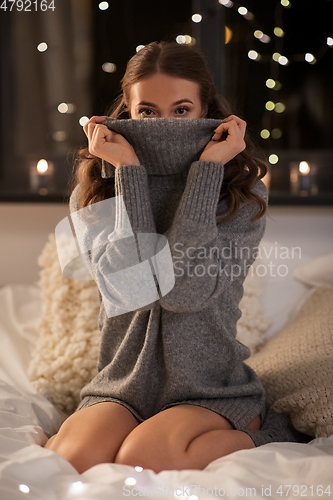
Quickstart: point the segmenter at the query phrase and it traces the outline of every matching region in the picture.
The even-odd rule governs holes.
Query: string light
[[[275,107],[275,103],[271,101],[267,101],[265,105],[265,108],[269,111],[273,111]]]
[[[65,131],[64,131],[60,130],[62,131],[57,131],[53,132],[52,137],[53,140],[57,142],[61,142],[67,140],[68,138],[68,133]]]
[[[260,41],[263,43],[268,43],[272,40],[271,39],[268,35],[264,34],[263,37],[260,38]]]
[[[178,35],[176,38],[176,42],[179,44],[185,44],[185,36],[183,35]]]
[[[202,20],[202,16],[199,14],[193,14],[192,17],[192,21],[196,23],[200,23]]]
[[[23,493],[29,493],[30,491],[30,490],[29,486],[28,486],[24,484],[20,484],[18,487],[19,490]]]
[[[276,62],[282,66],[286,66],[293,62],[302,61],[306,62],[310,64],[315,64],[325,53],[328,47],[333,47],[333,35],[327,37],[323,45],[318,51],[316,55],[308,52],[303,55],[296,54],[286,57],[278,52],[274,52],[271,57]],[[284,112],[286,108],[285,104],[281,102],[266,101],[265,106],[267,111],[274,111],[279,114]],[[268,35],[267,36],[256,21],[255,23],[257,26],[253,33],[254,37],[263,43],[268,43],[272,40]],[[260,134],[263,139],[270,137],[277,139],[282,137],[282,131],[278,128],[274,128],[270,133],[268,129],[262,129]],[[266,78],[266,87],[271,90],[278,91],[282,88],[281,83],[274,78]],[[269,60],[270,56],[266,55],[262,56],[255,50],[248,50],[248,58],[256,62],[263,58],[264,62]],[[238,13],[251,22],[256,17],[243,6],[237,8]],[[277,38],[283,38],[285,35],[282,25],[274,27],[273,32]],[[232,0],[217,0],[222,6],[230,8],[234,6]],[[280,0],[280,5],[284,8],[291,8],[292,6],[289,0]],[[277,163],[279,159],[277,155],[271,155],[269,161],[273,164]],[[272,67],[275,77],[277,71]],[[281,47],[281,43],[277,46]]]
[[[273,79],[270,78],[266,80],[266,85],[268,88],[276,90],[276,91],[281,89],[282,87],[281,83]]]
[[[283,30],[279,27],[275,27],[274,30],[274,32],[275,36],[280,37],[284,37],[285,34]]]
[[[79,124],[83,127],[89,120],[90,119],[86,116],[82,116],[79,120]]]
[[[257,59],[259,54],[255,51],[254,50],[250,50],[248,53],[248,57],[253,60],[256,60]]]
[[[63,114],[66,113],[70,114],[75,112],[76,111],[76,107],[75,104],[71,103],[66,103],[62,102],[64,103],[60,103],[57,108],[59,112]]]
[[[274,128],[271,133],[271,135],[273,139],[277,139],[281,138],[283,134],[281,129],[277,128]]]
[[[312,53],[306,53],[305,56],[305,61],[306,61],[311,64],[315,64],[317,62],[316,59]]]
[[[252,60],[259,60],[261,57],[259,53],[254,50],[250,50],[248,53],[248,57]]]
[[[238,13],[244,16],[245,15],[248,13],[248,9],[245,7],[239,7],[238,9]]]
[[[286,57],[277,52],[273,52],[272,59],[284,67],[294,61],[299,61],[300,56],[298,55],[291,56],[291,61]],[[272,39],[267,35],[265,35],[263,31],[259,27],[254,32],[254,37],[264,43],[269,43]],[[256,18],[245,6],[240,6],[237,10],[242,16],[249,20]],[[308,53],[304,55],[304,61],[314,65],[318,59],[312,54]],[[273,31],[275,36],[281,38],[285,36],[285,32],[281,26],[276,26]],[[218,0],[219,3],[225,7],[229,8],[235,6],[231,0]],[[259,53],[257,57],[254,52],[257,52],[253,50],[248,53],[249,58],[253,60],[259,60],[261,57]],[[289,0],[279,0],[282,7],[289,8],[292,6]],[[327,37],[325,45],[329,47],[333,47],[333,36]],[[321,48],[318,52],[322,58],[325,51]],[[276,86],[273,90],[279,90]],[[279,88],[281,88],[279,83]]]
[[[260,61],[261,57],[261,55],[255,50],[249,50],[248,54],[247,54],[249,59],[252,59],[252,61]]]
[[[72,483],[69,489],[69,493],[71,494],[75,494],[79,493],[83,491],[85,486],[82,481],[79,480]]]
[[[265,129],[263,129],[262,131],[261,129],[260,136],[264,139],[268,139],[270,135],[270,134],[269,130]]]
[[[261,30],[257,30],[254,32],[254,36],[262,42],[264,43],[268,43],[272,40],[271,39],[268,35],[264,34]]]
[[[115,72],[117,68],[115,64],[113,63],[107,62],[102,65],[102,67],[103,71],[109,73],[113,73]]]
[[[39,45],[38,43],[37,50],[40,52],[45,52],[48,48],[48,47],[47,43],[43,42],[42,41]]]
[[[136,478],[130,477],[126,478],[124,481],[125,485],[135,485],[137,481],[134,479]]]
[[[289,62],[288,58],[284,56],[280,56],[278,60],[278,63],[285,66],[285,64],[286,66]]]
[[[282,102],[278,102],[276,103],[274,108],[275,112],[279,113],[283,113],[285,111],[286,107]]]
[[[99,9],[105,11],[103,10],[107,10],[109,6],[108,2],[104,1],[102,2],[100,2],[99,7]]]
[[[271,154],[268,159],[269,162],[274,165],[274,164],[278,163],[279,159],[279,157],[275,154]]]
[[[242,6],[238,8],[238,13],[243,16],[247,19],[249,20],[253,20],[255,16],[245,7]]]
[[[233,2],[230,0],[218,0],[220,4],[228,8],[234,7],[232,6],[234,5]]]
[[[187,35],[178,35],[176,38],[176,42],[179,44],[192,44],[190,43],[194,40],[191,36]]]

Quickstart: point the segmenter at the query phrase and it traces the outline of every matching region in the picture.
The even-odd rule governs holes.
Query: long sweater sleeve
[[[117,316],[133,310],[150,310],[159,298],[158,291],[149,261],[142,258],[141,254],[153,254],[156,243],[156,229],[150,202],[146,169],[142,166],[126,166],[117,167],[115,174],[115,199],[101,201],[102,210],[96,209],[96,214],[101,211],[99,224],[91,225],[85,224],[74,200],[71,198],[70,209],[80,248],[82,253],[89,254],[91,269],[108,317]],[[145,233],[152,235],[144,244],[138,245],[137,237],[139,233]],[[114,216],[109,217],[112,211]]]

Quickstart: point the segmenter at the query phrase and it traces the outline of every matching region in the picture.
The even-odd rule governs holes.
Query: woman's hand
[[[210,142],[206,146],[200,157],[201,160],[220,163],[224,165],[245,149],[246,145],[244,138],[247,125],[245,121],[234,115],[230,115],[227,119],[227,123],[221,123],[215,130],[215,134]],[[221,140],[221,138],[224,133],[228,133],[225,139]]]
[[[116,168],[121,165],[141,165],[136,155],[134,150],[127,140],[122,135],[108,129],[107,125],[102,125],[99,123],[104,121],[108,116],[94,116],[84,125],[83,129],[88,139],[89,144],[88,147],[89,153],[93,155],[101,158],[115,166]]]

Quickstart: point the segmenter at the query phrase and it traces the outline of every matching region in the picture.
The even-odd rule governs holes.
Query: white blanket
[[[302,497],[328,499],[333,493],[333,437],[312,439],[308,444],[288,443],[273,443],[247,450],[242,450],[214,461],[203,470],[163,471],[157,474],[150,470],[136,471],[133,467],[116,464],[103,464],[95,466],[81,475],[61,456],[42,447],[48,436],[56,432],[64,419],[64,415],[34,390],[27,377],[26,370],[37,336],[37,325],[41,311],[41,301],[38,287],[27,285],[8,285],[0,288],[0,500],[33,499],[81,499],[98,500],[129,497],[176,498],[188,498],[192,500],[223,497],[270,498],[276,499]]]

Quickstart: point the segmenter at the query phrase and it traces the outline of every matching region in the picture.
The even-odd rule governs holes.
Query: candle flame
[[[301,161],[299,164],[299,169],[300,173],[304,174],[304,175],[309,173],[310,172],[310,168],[309,164],[305,161]]]
[[[48,169],[49,168],[48,163],[45,159],[42,159],[38,161],[37,166],[37,171],[40,173],[45,173]]]

